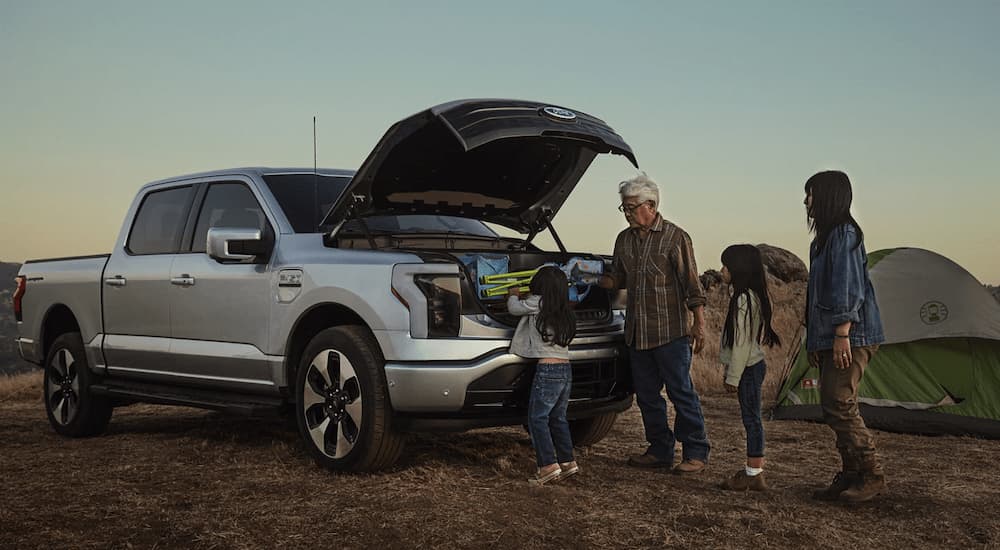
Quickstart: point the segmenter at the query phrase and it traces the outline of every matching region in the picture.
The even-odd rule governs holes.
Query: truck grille
[[[533,364],[515,364],[502,367],[491,372],[470,384],[466,393],[465,408],[469,410],[500,409],[527,409],[535,368]],[[592,400],[600,400],[629,393],[631,389],[631,378],[626,354],[619,354],[620,357],[587,361],[573,361],[572,366],[573,377],[570,397],[571,403]]]
[[[610,315],[609,309],[591,309],[589,310],[581,310],[575,311],[576,318],[578,324],[600,322],[607,321]]]

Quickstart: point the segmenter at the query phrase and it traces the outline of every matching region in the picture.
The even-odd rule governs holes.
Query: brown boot
[[[866,502],[871,500],[878,495],[882,493],[887,489],[887,485],[883,469],[878,460],[877,456],[873,453],[862,458],[860,475],[858,481],[840,494],[840,500],[855,503]]]
[[[629,457],[627,463],[631,466],[641,468],[670,468],[672,465],[672,460],[666,460],[660,459],[648,452],[643,454]]]
[[[838,500],[843,492],[853,486],[860,479],[859,466],[856,460],[846,453],[842,453],[843,470],[836,474],[830,486],[824,489],[813,491],[812,498],[816,500],[827,501],[834,501]]]
[[[684,459],[682,462],[673,468],[672,473],[679,475],[684,475],[697,473],[703,471],[707,466],[707,462],[697,459]]]

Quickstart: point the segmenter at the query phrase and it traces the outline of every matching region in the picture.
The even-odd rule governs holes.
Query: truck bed
[[[79,325],[81,335],[86,344],[102,331],[102,277],[110,254],[86,256],[28,260],[21,267],[18,275],[26,277],[26,290],[23,300],[23,327],[19,332],[33,341],[38,334],[40,340],[46,338],[41,328],[47,315],[51,314],[59,308],[68,308]],[[31,355],[27,359],[36,363],[42,362],[43,342],[31,342],[27,345]]]

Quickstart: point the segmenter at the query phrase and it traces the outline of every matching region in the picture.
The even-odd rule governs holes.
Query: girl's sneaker
[[[580,469],[575,460],[570,462],[560,463],[561,475],[560,477],[563,478],[569,477],[576,474],[580,472]]]
[[[562,468],[556,468],[544,474],[541,469],[536,470],[536,472],[534,476],[528,479],[529,484],[537,486],[541,486],[549,482],[557,480],[562,476]]]
[[[753,491],[765,491],[768,489],[763,472],[755,476],[748,476],[745,469],[741,469],[732,476],[721,483],[720,487],[727,490],[744,491],[752,490]]]

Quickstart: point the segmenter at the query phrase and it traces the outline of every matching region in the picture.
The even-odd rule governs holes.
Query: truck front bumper
[[[534,369],[534,361],[511,354],[506,346],[488,352],[470,361],[447,361],[387,362],[384,369],[393,410],[400,413],[437,414],[451,414],[461,416],[495,416],[510,413],[518,417],[526,406]],[[570,346],[570,360],[573,370],[570,410],[586,408],[587,403],[606,403],[632,397],[627,355],[624,348],[612,342],[605,341]]]
[[[397,413],[393,419],[393,428],[405,432],[428,432],[461,431],[480,428],[523,425],[527,425],[527,408],[506,407],[499,410],[450,413],[410,413]],[[599,400],[586,400],[582,402],[571,402],[567,411],[567,419],[571,421],[606,414],[619,413],[628,409],[632,404],[632,393],[625,393]]]

